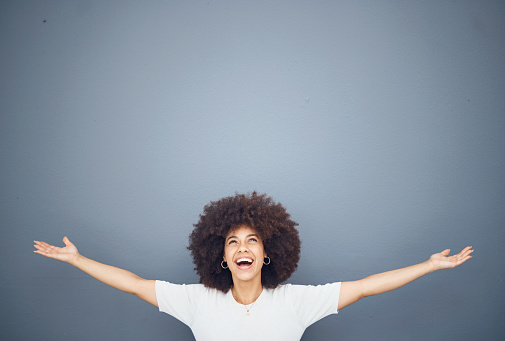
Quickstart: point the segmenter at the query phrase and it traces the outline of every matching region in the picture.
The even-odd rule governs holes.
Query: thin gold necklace
[[[248,305],[242,303],[242,301],[237,298],[234,293],[232,288],[231,292],[232,294],[232,295],[236,302],[237,302],[243,305],[246,309],[246,316],[248,316],[250,315],[250,311],[253,306],[254,305],[261,294],[261,291],[260,294],[252,303]]]

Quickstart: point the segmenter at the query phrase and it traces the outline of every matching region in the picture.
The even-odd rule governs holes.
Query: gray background
[[[299,225],[303,256],[290,282],[309,285],[357,278],[423,261],[433,253],[473,245],[476,251],[472,260],[460,268],[434,273],[394,292],[363,300],[309,327],[302,340],[505,340],[503,318],[505,311],[505,190],[505,4],[501,1],[175,1],[2,1],[0,5],[0,158],[0,251],[1,294],[0,333],[1,340],[193,340],[189,328],[135,297],[110,288],[70,266],[32,253],[32,240],[42,240],[59,245],[66,234],[85,256],[133,271],[143,277],[183,283],[198,283],[187,247],[187,237],[206,203],[237,192],[263,191],[285,205]]]

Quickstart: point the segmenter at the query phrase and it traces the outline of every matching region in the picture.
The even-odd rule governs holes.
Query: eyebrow
[[[250,234],[245,237],[247,238],[251,237],[253,236],[258,238],[260,237],[256,234]],[[225,240],[228,240],[232,238],[237,238],[239,237],[232,235],[234,236],[230,236]]]

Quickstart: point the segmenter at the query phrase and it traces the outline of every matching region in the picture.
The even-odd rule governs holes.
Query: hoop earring
[[[271,261],[269,257],[265,257],[264,260],[263,264],[265,265],[269,265]],[[266,259],[268,259],[268,262],[265,262]]]
[[[228,269],[228,265],[226,261],[224,259],[221,263],[221,267],[224,269]],[[223,263],[226,263],[226,266],[223,265]]]

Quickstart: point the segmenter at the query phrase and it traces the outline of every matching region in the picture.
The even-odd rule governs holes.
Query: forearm
[[[433,271],[442,269],[453,268],[465,262],[472,257],[471,254],[473,251],[471,246],[468,246],[459,253],[449,257],[450,250],[448,249],[433,255],[425,262],[403,268],[373,275],[360,280],[347,282],[342,282],[338,309],[341,309],[359,300],[364,297],[375,295],[387,292],[398,288],[409,283],[418,278]]]
[[[142,278],[129,271],[119,268],[101,263],[85,257],[79,254],[71,263],[71,264],[95,278],[108,285],[128,293],[137,294],[137,287]]]
[[[373,275],[365,278],[360,281],[362,286],[362,296],[365,297],[384,293],[396,289],[409,283],[422,276],[434,271],[435,270],[431,262],[428,259],[428,261],[407,267]]]

